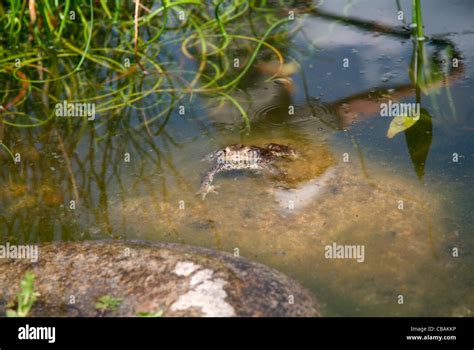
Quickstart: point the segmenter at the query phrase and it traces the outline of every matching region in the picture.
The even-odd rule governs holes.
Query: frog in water
[[[280,144],[270,143],[263,147],[253,146],[247,146],[240,144],[234,144],[213,152],[205,157],[204,160],[213,161],[213,165],[211,169],[206,172],[201,182],[200,190],[196,194],[202,196],[203,201],[207,194],[211,192],[216,193],[216,187],[212,185],[215,175],[224,171],[242,170],[259,171],[263,171],[276,178],[281,179],[285,177],[285,172],[276,166],[274,162],[281,159],[287,159],[292,160],[298,158],[298,153],[293,148]]]

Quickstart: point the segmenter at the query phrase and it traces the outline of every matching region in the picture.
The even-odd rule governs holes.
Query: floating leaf
[[[398,116],[392,119],[389,128],[387,132],[387,136],[388,138],[392,138],[397,134],[411,127],[419,120],[420,116],[406,116],[402,115],[404,116]]]

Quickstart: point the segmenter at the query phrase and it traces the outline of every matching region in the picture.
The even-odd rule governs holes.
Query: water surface
[[[231,252],[281,270],[311,290],[320,302],[325,316],[473,316],[473,164],[473,72],[471,65],[474,55],[473,4],[469,1],[431,1],[423,3],[423,17],[428,40],[423,44],[431,63],[439,66],[440,83],[425,86],[425,92],[409,78],[415,44],[406,28],[411,11],[411,1],[340,1],[323,2],[319,7],[300,5],[296,20],[283,27],[281,36],[268,41],[279,50],[289,70],[279,74],[291,79],[293,87],[277,85],[268,80],[277,58],[272,50],[264,48],[236,88],[224,91],[243,107],[251,118],[249,130],[236,106],[218,90],[200,91],[212,75],[212,64],[206,67],[195,83],[196,93],[186,89],[199,71],[202,48],[194,47],[184,55],[175,31],[165,32],[162,43],[149,46],[148,76],[137,70],[123,78],[116,72],[86,59],[79,81],[70,76],[65,86],[58,83],[32,83],[24,100],[15,106],[16,117],[5,115],[5,120],[31,123],[21,113],[45,120],[57,101],[95,101],[97,109],[96,120],[53,118],[42,126],[23,128],[5,124],[2,130],[3,142],[22,155],[22,162],[14,165],[6,152],[0,152],[1,169],[0,230],[2,241],[27,242],[112,238],[136,238],[203,246]],[[202,175],[211,165],[200,160],[208,153],[234,142],[261,146],[271,142],[289,145],[301,152],[303,159],[281,164],[290,173],[288,184],[276,183],[258,174],[230,173],[217,176],[219,195],[209,194],[204,202],[196,195]],[[380,104],[389,99],[401,102],[419,102],[427,117],[390,140],[386,135],[392,118],[380,117]],[[94,37],[95,54],[116,59],[130,57],[112,44],[120,38],[119,27]],[[365,261],[325,259],[325,247],[334,243],[365,246]],[[236,35],[263,37],[267,13],[252,12],[243,17],[255,26],[236,26]],[[246,61],[252,56],[247,41],[236,39],[228,55]],[[321,188],[289,209],[291,193],[306,193],[317,180]],[[40,61],[46,67],[56,68],[54,60],[69,60],[66,56],[45,55]],[[153,60],[169,72],[159,89],[156,82],[165,77],[152,70]],[[1,84],[3,90],[22,89],[12,77]],[[443,66],[442,57],[461,59],[457,68]],[[39,71],[31,66],[22,71],[31,79],[39,79]],[[397,20],[397,2],[408,16],[405,22]],[[276,19],[286,15],[285,8],[269,8]],[[71,199],[77,202],[76,210],[69,207]],[[288,106],[295,106],[294,114],[288,115]],[[453,248],[459,249],[459,256],[453,258]],[[404,304],[398,304],[399,294],[404,296]],[[235,77],[242,70],[228,71]],[[347,57],[349,66],[342,65]]]

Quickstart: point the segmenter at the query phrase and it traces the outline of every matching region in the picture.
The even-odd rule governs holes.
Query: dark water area
[[[0,148],[0,241],[26,243],[114,238],[186,243],[235,253],[283,272],[309,288],[320,302],[324,316],[472,316],[474,304],[473,205],[474,109],[473,77],[474,43],[474,2],[430,0],[422,2],[425,41],[417,42],[410,33],[411,1],[338,1],[267,4],[225,24],[231,44],[221,53],[218,49],[225,39],[217,27],[181,25],[175,12],[160,38],[145,46],[140,59],[148,74],[134,64],[133,32],[119,24],[111,25],[98,15],[89,53],[78,72],[72,73],[81,54],[62,41],[48,52],[24,43],[7,48],[6,31],[0,61],[0,104],[5,106],[19,96],[16,102],[0,115],[0,140],[22,161],[14,162],[5,148]],[[231,172],[215,176],[219,194],[209,193],[204,201],[195,195],[210,164],[202,160],[206,154],[234,143],[262,146],[271,142],[291,146],[303,155],[301,159],[280,164],[289,173],[289,180],[282,185],[257,174]],[[381,116],[382,103],[417,103],[422,110],[419,121],[390,138],[386,137],[395,116]],[[64,101],[94,103],[94,121],[83,117],[57,117],[55,105]],[[328,259],[324,251],[333,244],[365,246],[364,262],[353,259]],[[141,39],[150,41],[160,28],[151,20],[148,30],[140,30]],[[297,16],[268,34],[269,26],[288,16],[289,9]],[[21,70],[12,67],[17,51],[23,62]],[[269,45],[255,51],[261,37]],[[44,81],[70,73],[60,80]],[[82,48],[85,42],[69,43]],[[257,54],[248,69],[244,67]]]

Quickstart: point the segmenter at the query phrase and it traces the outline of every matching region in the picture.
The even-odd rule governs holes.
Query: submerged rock
[[[94,241],[86,242],[50,243],[39,246],[39,260],[35,263],[25,260],[0,259],[0,315],[5,315],[7,305],[15,302],[21,280],[27,270],[35,274],[35,290],[41,294],[31,310],[30,316],[134,316],[140,313],[156,314],[161,311],[167,316],[215,316],[219,317],[250,316],[319,316],[314,301],[308,292],[297,283],[281,273],[266,266],[224,253],[208,249],[175,244],[150,243],[141,241]],[[102,312],[96,309],[96,304],[104,295],[120,300],[119,307]]]
[[[219,194],[203,202],[181,192],[169,199],[167,208],[163,203],[160,213],[155,208],[155,197],[145,195],[127,198],[111,215],[118,230],[136,233],[139,237],[164,240],[168,238],[164,235],[171,222],[176,233],[173,238],[200,245],[218,246],[220,250],[231,251],[236,247],[260,262],[289,274],[312,289],[315,295],[325,296],[323,314],[351,316],[397,316],[442,315],[451,314],[454,308],[466,313],[465,285],[449,276],[461,276],[460,265],[468,263],[452,256],[451,249],[460,245],[461,240],[450,233],[448,224],[453,218],[444,205],[452,199],[442,186],[431,186],[440,190],[431,191],[414,178],[368,159],[364,161],[338,162],[345,150],[336,149],[333,156],[321,146],[311,152],[294,140],[291,145],[303,155],[301,161],[288,162],[288,177],[292,180],[284,187],[275,187],[260,177],[236,176],[219,178]],[[365,246],[365,261],[360,263],[353,259],[327,259],[325,248],[334,244]],[[213,223],[206,229],[202,229],[196,234],[196,220]],[[403,307],[396,301],[399,294],[404,294],[405,303]],[[185,209],[178,209],[179,199],[186,202]],[[438,302],[440,306],[435,312],[428,306]],[[127,226],[118,226],[123,217],[127,220]],[[447,293],[446,280],[451,282]],[[252,144],[260,144],[252,139]]]

